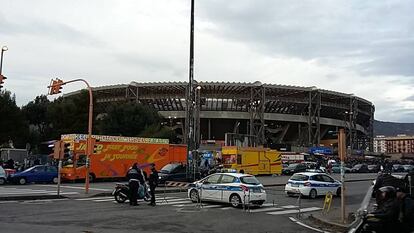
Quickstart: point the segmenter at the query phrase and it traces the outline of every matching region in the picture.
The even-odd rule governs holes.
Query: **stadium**
[[[200,124],[200,138],[202,142],[213,142],[229,140],[229,135],[254,135],[258,144],[264,145],[275,148],[309,147],[322,145],[331,146],[336,142],[336,133],[339,128],[345,128],[347,133],[347,148],[357,151],[372,151],[373,135],[374,105],[370,102],[355,95],[320,89],[313,87],[304,87],[269,84],[263,84],[257,81],[253,83],[213,82],[195,82],[194,90],[196,111]],[[134,101],[153,108],[167,119],[165,123],[181,135],[182,143],[185,142],[186,97],[188,82],[154,82],[146,83],[132,82],[128,84],[124,84],[98,87],[93,88],[95,102],[100,111],[105,111],[105,107],[114,102]],[[68,95],[79,93],[73,92]]]

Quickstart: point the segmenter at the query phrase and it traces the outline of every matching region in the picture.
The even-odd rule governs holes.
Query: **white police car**
[[[297,194],[308,196],[313,199],[320,195],[324,195],[330,192],[335,195],[340,196],[341,192],[341,182],[334,179],[330,176],[324,173],[306,172],[296,173],[290,178],[285,186],[285,191],[288,196],[291,196]]]
[[[253,175],[237,173],[215,173],[191,184],[188,190],[188,197],[194,202],[198,202],[200,197],[202,201],[209,201],[229,203],[234,207],[238,207],[244,203],[249,203],[261,206],[266,200],[266,193],[263,186]]]

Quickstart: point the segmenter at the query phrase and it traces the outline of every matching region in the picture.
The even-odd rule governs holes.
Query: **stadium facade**
[[[336,137],[335,133],[340,128],[345,128],[347,133],[347,147],[356,150],[373,150],[373,125],[375,108],[372,103],[355,95],[320,89],[313,87],[306,87],[266,84],[258,82],[250,83],[212,82],[196,82],[195,98],[200,122],[200,129],[201,140],[225,140],[225,133],[256,135],[259,144],[278,146],[282,145],[308,147],[321,145]],[[186,97],[188,82],[162,82],[146,83],[132,82],[128,84],[114,85],[93,88],[94,97],[98,108],[103,111],[108,104],[116,102],[134,101],[153,108],[166,118],[169,125],[181,135],[185,135]],[[76,91],[67,95],[77,94]]]

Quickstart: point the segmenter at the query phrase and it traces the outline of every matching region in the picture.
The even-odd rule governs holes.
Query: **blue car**
[[[10,175],[9,179],[13,183],[17,183],[23,185],[23,184],[40,182],[44,182],[57,183],[58,181],[58,174],[57,167],[53,166],[39,165],[32,167],[20,172]]]

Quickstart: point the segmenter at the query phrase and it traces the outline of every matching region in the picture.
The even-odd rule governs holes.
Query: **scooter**
[[[113,190],[112,194],[114,197],[116,202],[120,203],[124,203],[127,199],[128,201],[130,196],[130,191],[129,184],[120,183],[116,183],[115,189]],[[138,191],[138,199],[142,199],[147,202],[149,202],[151,198],[149,188],[150,187],[146,184],[142,185],[140,185]]]

